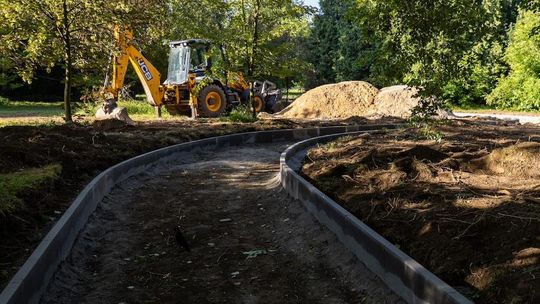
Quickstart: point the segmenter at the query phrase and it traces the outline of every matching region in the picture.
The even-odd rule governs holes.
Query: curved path
[[[287,143],[261,144],[201,152],[185,163],[167,169],[135,176],[119,184],[98,206],[78,238],[68,259],[63,263],[50,284],[41,302],[48,303],[405,303],[395,295],[328,231],[311,217],[299,202],[288,197],[280,187],[278,178],[280,153],[287,148]],[[190,253],[177,243],[177,225],[190,246]]]

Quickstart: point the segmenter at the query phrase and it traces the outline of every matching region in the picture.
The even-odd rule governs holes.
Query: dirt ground
[[[31,253],[35,247],[86,184],[94,177],[108,167],[134,156],[166,146],[197,139],[233,133],[272,129],[349,124],[380,123],[360,118],[345,121],[319,122],[296,122],[288,120],[264,120],[253,123],[233,123],[210,119],[193,121],[187,120],[140,122],[133,126],[108,122],[97,122],[92,125],[78,125],[9,126],[0,128],[0,174],[7,174],[30,168],[39,168],[52,164],[60,164],[62,169],[60,176],[55,182],[37,186],[23,194],[21,198],[25,203],[20,209],[7,215],[0,215],[0,289],[4,286]]]
[[[182,165],[164,171],[149,173],[132,178],[116,187],[98,208],[79,237],[68,260],[64,263],[49,287],[42,303],[342,303],[404,303],[370,272],[326,229],[314,221],[298,202],[291,199],[281,190],[278,178],[280,153],[288,146],[283,143],[202,152]],[[190,249],[189,253],[179,242],[177,227]]]
[[[458,121],[428,129],[404,129],[381,135],[369,135],[346,138],[320,146],[309,151],[301,173],[359,218],[430,270],[477,303],[540,303],[540,174],[538,170],[540,158],[540,128],[536,126],[499,125],[494,126],[472,121]],[[440,140],[425,140],[426,136]]]

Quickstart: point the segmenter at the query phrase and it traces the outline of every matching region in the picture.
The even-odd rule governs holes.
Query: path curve
[[[269,143],[290,140],[300,140],[316,136],[362,130],[376,130],[385,128],[390,129],[400,127],[400,125],[354,125],[297,129],[263,131],[242,133],[209,138],[175,145],[149,152],[124,161],[107,169],[94,178],[81,192],[43,239],[0,294],[0,303],[12,304],[23,303],[38,303],[52,277],[57,270],[59,265],[70,255],[72,247],[80,232],[86,225],[88,219],[112,188],[128,178],[144,172],[170,166],[201,151],[259,143]]]
[[[280,154],[290,143],[278,143],[230,148],[198,153],[183,164],[130,178],[114,188],[98,207],[79,236],[69,256],[51,282],[42,303],[141,303],[148,302],[173,303],[404,303],[346,249],[331,232],[312,219],[299,202],[288,197],[279,185]],[[192,250],[188,252],[176,243],[174,228],[179,225]]]

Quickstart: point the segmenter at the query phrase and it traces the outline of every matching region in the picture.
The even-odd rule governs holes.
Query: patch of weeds
[[[251,107],[247,106],[238,106],[231,110],[231,111],[227,117],[229,121],[236,122],[247,123],[251,123],[257,121],[257,117],[253,117],[253,111]]]
[[[96,112],[100,106],[98,103],[92,100],[84,99],[81,98],[81,102],[75,103],[75,108],[74,115],[85,116],[93,116]]]
[[[437,130],[437,129],[430,125],[425,125],[419,129],[419,136],[421,139],[434,140],[440,143],[443,139],[443,133]]]
[[[434,140],[438,142],[442,141],[444,137],[443,133],[437,129],[437,127],[448,123],[443,120],[437,120],[430,118],[424,117],[414,116],[409,119],[408,123],[409,123],[410,127],[418,129],[418,140]]]
[[[23,204],[23,202],[19,195],[40,185],[53,183],[58,178],[63,167],[59,164],[51,164],[40,168],[33,168],[7,174],[0,174],[0,215],[5,216],[20,208]]]
[[[118,106],[126,108],[128,114],[141,115],[145,115],[154,116],[156,115],[155,108],[148,103],[148,102],[140,100],[130,99],[132,100],[121,100],[118,102]],[[167,112],[163,110],[164,114]]]
[[[9,102],[9,100],[7,98],[0,96],[0,106],[7,106]]]
[[[329,152],[334,150],[338,148],[339,147],[339,143],[336,141],[332,141],[322,145],[321,144],[321,148],[324,150],[329,151]]]

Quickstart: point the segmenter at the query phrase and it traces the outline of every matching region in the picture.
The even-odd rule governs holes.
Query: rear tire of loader
[[[253,98],[253,109],[254,107],[256,114],[265,110],[265,103],[264,98],[260,95],[255,95]]]
[[[221,116],[225,112],[227,104],[225,94],[221,87],[212,84],[207,86],[202,89],[198,96],[200,116],[204,117],[208,117],[213,118]]]

